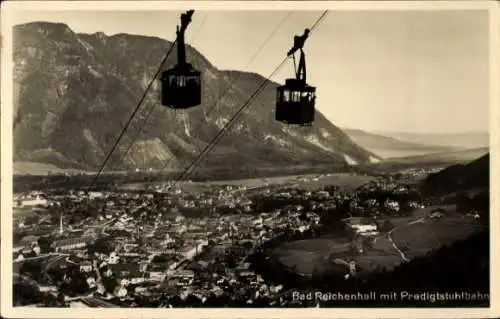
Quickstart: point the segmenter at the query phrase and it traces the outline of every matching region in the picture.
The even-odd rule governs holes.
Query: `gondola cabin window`
[[[198,76],[192,76],[174,75],[170,75],[169,78],[169,86],[183,87],[188,86],[199,86],[200,80]]]
[[[290,100],[290,91],[286,90],[283,92],[284,94],[283,100],[286,102],[289,102]]]
[[[186,77],[184,76],[177,76],[177,87],[185,87],[186,85]]]
[[[278,93],[278,97],[277,95],[278,101],[286,102],[289,102],[290,100],[290,91],[288,90],[283,90],[281,89],[277,91]]]
[[[278,91],[278,100],[286,103],[291,102],[300,102],[305,100],[310,102],[311,98],[311,97],[309,93],[307,92],[285,90],[281,91]]]
[[[188,76],[186,77],[188,85],[194,85],[198,86],[200,82],[200,80],[198,76]]]
[[[313,92],[302,92],[302,100],[308,102],[312,102],[313,98],[314,100],[315,93]]]
[[[174,85],[177,81],[177,77],[174,75],[170,75],[169,78],[169,85],[170,87],[174,86]]]

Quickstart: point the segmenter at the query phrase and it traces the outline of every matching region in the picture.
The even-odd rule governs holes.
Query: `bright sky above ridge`
[[[489,90],[488,85],[488,11],[331,11],[307,41],[305,47],[309,84],[317,87],[317,108],[331,121],[339,127],[357,128],[369,131],[422,132],[438,133],[478,131],[488,131]],[[247,66],[250,59],[289,12],[241,11],[196,11],[187,32],[187,40],[218,68],[249,71],[268,76],[281,61],[293,43],[293,37],[312,25],[320,15],[320,11],[294,11],[251,64]],[[75,32],[86,33],[103,32],[107,34],[126,33],[154,36],[173,40],[180,13],[176,11],[105,12],[99,11],[46,12],[22,11],[12,16],[15,24],[37,21],[64,22]],[[294,74],[291,60],[272,80],[280,82]]]

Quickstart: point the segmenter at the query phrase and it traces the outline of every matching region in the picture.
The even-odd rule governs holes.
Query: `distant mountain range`
[[[450,142],[441,140],[433,143],[432,137],[426,140],[422,137],[418,143],[419,138],[414,138],[414,140],[406,140],[402,138],[391,137],[390,133],[380,134],[368,132],[357,129],[344,129],[344,132],[354,141],[360,146],[385,158],[400,157],[412,156],[425,154],[436,153],[451,152],[470,147],[466,146],[461,146],[457,143],[448,144]],[[484,145],[481,142],[479,146]],[[475,148],[478,146],[471,146]]]
[[[489,147],[489,132],[474,132],[452,133],[412,133],[378,132],[374,133],[394,138],[403,141],[428,145],[439,145],[449,147],[464,149],[468,149],[484,147]]]
[[[404,164],[440,164],[444,165],[461,164],[465,164],[476,159],[481,157],[489,153],[489,148],[482,147],[482,148],[469,149],[465,150],[454,151],[433,153],[418,155],[409,156],[403,157],[398,157],[390,158],[384,161],[384,163],[389,164],[393,163]]]
[[[14,161],[45,163],[61,168],[95,169],[101,164],[133,110],[171,43],[160,38],[125,34],[107,36],[103,33],[78,34],[62,23],[36,22],[14,26],[14,91],[15,100]],[[199,51],[187,46],[187,59],[202,72],[203,89],[203,105],[186,111],[173,111],[159,105],[159,85],[158,80],[105,169],[127,169],[153,167],[181,168],[186,166],[217,133],[265,79],[259,74],[216,69]],[[378,156],[357,144],[346,134],[318,112],[313,127],[288,127],[274,120],[274,107],[276,83],[270,83],[230,130],[204,162],[204,166],[233,167],[334,164],[344,165],[378,161]],[[127,148],[151,107],[156,108],[128,154]],[[237,76],[236,84],[209,115],[208,111],[217,102]],[[175,65],[175,54],[171,54],[163,69],[167,69]]]

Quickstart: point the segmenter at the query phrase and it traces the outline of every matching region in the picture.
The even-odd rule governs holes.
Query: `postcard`
[[[2,318],[125,318],[132,317],[257,318],[342,317],[351,318],[452,317],[482,318],[499,316],[496,267],[498,251],[490,247],[498,235],[498,172],[499,128],[498,94],[499,48],[498,4],[494,1],[419,2],[411,1],[247,1],[8,1],[2,4],[2,181]]]

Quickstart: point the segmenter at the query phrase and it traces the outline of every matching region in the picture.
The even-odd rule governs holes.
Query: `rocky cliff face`
[[[95,169],[105,158],[132,112],[171,43],[159,38],[122,34],[107,36],[101,33],[91,34],[76,34],[65,24],[38,22],[14,26],[14,71],[15,117],[14,146],[15,160],[49,163],[64,168]],[[203,73],[203,105],[189,110],[175,111],[162,107],[159,103],[159,82],[157,81],[108,164],[107,169],[146,167],[185,167],[217,133],[265,79],[258,74],[218,70],[194,48],[187,47],[188,60]],[[288,127],[274,120],[274,104],[276,83],[270,83],[206,158],[204,165],[214,166],[291,165],[313,165],[323,163],[361,163],[374,160],[375,156],[357,145],[341,130],[318,113],[313,127]],[[152,113],[130,152],[125,152],[152,107]],[[217,105],[213,107],[236,77],[239,78],[234,87]],[[175,62],[175,54],[171,54],[164,68],[171,68]]]

